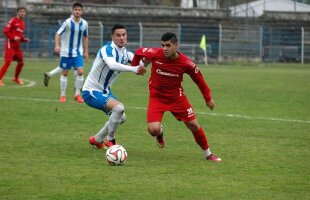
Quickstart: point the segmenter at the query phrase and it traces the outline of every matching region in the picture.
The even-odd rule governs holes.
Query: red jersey
[[[24,37],[25,25],[25,24],[24,20],[20,19],[17,16],[13,18],[8,22],[3,30],[3,31],[7,38],[6,43],[6,48],[12,48],[16,49],[20,48],[20,43],[26,41]],[[14,40],[14,36],[15,38],[16,36],[20,37],[20,40],[18,41]]]
[[[166,58],[162,48],[139,48],[136,52],[132,62],[132,66],[136,66],[139,65],[139,61],[143,58],[151,62],[152,66],[151,71],[151,76],[149,82],[150,97],[157,97],[161,99],[166,102],[171,102],[175,101],[181,97],[185,96],[183,92],[183,88],[181,84],[183,80],[183,74],[185,73],[189,75],[199,88],[206,102],[211,101],[211,93],[209,88],[196,64],[184,54],[180,52],[178,52],[180,56],[176,59],[171,60]]]

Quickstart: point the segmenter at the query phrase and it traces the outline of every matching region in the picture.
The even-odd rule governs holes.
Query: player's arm
[[[196,84],[201,92],[205,100],[207,106],[212,110],[214,109],[215,105],[215,103],[211,95],[211,91],[205,80],[197,66],[196,66],[190,70],[189,74],[191,78]]]
[[[61,53],[60,52],[60,36],[57,32],[55,35],[54,42],[55,47],[54,48],[54,52],[57,54]]]
[[[89,40],[88,36],[85,36],[83,39],[83,44],[84,54],[83,52],[85,60],[87,61],[89,57],[89,49],[88,51]]]
[[[60,35],[61,35],[65,32],[66,28],[66,21],[64,21],[57,31],[54,37],[54,51],[56,54],[60,54]]]
[[[132,63],[134,58],[134,54],[131,52],[127,52],[128,58],[129,59],[129,63]],[[144,61],[142,58],[139,62],[139,65],[143,67],[148,67],[149,62],[144,62],[145,58]],[[137,62],[136,60],[135,62]]]
[[[16,40],[16,37],[18,37],[17,35],[13,34],[12,28],[13,26],[13,19],[11,19],[6,25],[3,30],[3,32],[8,39],[11,40]]]
[[[27,42],[25,43],[30,42],[30,39],[24,36],[24,34],[22,34],[21,38],[21,42]]]
[[[152,48],[146,48],[140,47],[142,48],[138,48],[135,53],[131,63],[132,66],[139,65],[139,64],[147,67],[150,63],[150,62],[152,55]]]
[[[126,65],[116,62],[114,58],[112,57],[108,57],[104,60],[106,63],[110,68],[110,69],[115,70],[126,72],[132,72],[139,75],[143,75],[146,71],[145,67],[139,66],[141,65],[134,66],[130,66]]]
[[[83,46],[84,52],[83,54],[85,55],[83,55],[86,61],[88,60],[89,56],[89,47],[88,49],[89,45],[89,41],[88,30],[88,25],[87,25],[85,30],[83,34],[84,38],[83,36]]]
[[[23,42],[27,42],[25,43],[30,42],[30,39],[26,37],[24,37],[20,40]]]

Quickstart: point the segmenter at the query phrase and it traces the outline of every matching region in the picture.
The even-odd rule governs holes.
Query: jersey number
[[[189,108],[187,109],[188,115],[192,115],[194,112],[192,108]]]

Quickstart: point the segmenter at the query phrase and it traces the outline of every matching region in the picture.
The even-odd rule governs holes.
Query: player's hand
[[[18,36],[15,36],[14,39],[16,41],[20,41],[22,39]]]
[[[140,75],[142,75],[146,73],[146,68],[141,66],[138,66],[137,73],[135,74]]]
[[[31,41],[30,40],[29,38],[24,38],[23,41],[27,43]]]
[[[211,101],[206,102],[206,104],[212,111],[214,109],[215,105],[215,103],[213,99],[209,100]]]
[[[84,53],[84,58],[86,63],[88,61],[89,55],[88,53]]]
[[[54,52],[57,54],[61,53],[60,52],[60,46],[59,48],[58,46],[54,48]]]

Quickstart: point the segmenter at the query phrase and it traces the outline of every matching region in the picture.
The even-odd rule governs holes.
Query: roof
[[[256,1],[255,1],[230,7],[231,12],[231,16],[240,17],[259,17],[264,14],[264,11],[272,11],[293,12],[309,12],[310,14],[310,5],[301,3],[295,1],[289,0],[258,0]]]

